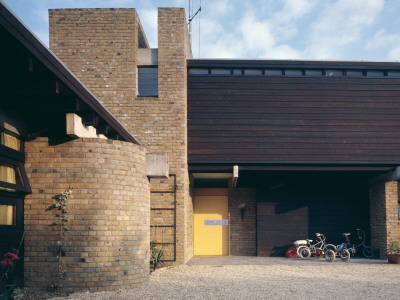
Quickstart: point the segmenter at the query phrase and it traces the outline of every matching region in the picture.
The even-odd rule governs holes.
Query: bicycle
[[[342,243],[342,244],[338,246],[336,250],[334,250],[330,249],[326,251],[324,256],[325,258],[328,262],[333,262],[338,256],[343,261],[347,261],[349,260],[351,255],[349,250],[347,249],[346,248],[346,243]]]
[[[295,242],[297,249],[298,256],[303,259],[305,259],[311,257],[311,255],[315,257],[320,258],[324,257],[327,250],[336,250],[335,246],[331,244],[326,244],[326,238],[323,234],[319,233],[316,233],[316,238],[317,242],[315,244],[311,244],[312,242],[313,241],[308,239],[304,240],[300,240]]]
[[[354,256],[357,250],[357,248],[362,247],[362,252],[365,257],[370,258],[374,256],[374,250],[371,246],[367,246],[365,243],[366,236],[365,232],[361,229],[356,229],[357,231],[357,238],[361,241],[360,244],[356,245],[355,244],[351,244],[349,237],[352,234],[348,233],[344,233],[342,234],[346,236],[346,246],[350,253]]]

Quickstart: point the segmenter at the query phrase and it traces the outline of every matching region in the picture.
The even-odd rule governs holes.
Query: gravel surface
[[[53,300],[67,299],[72,300],[97,299],[116,299],[120,300],[141,299],[286,299],[292,297],[299,299],[313,298],[318,299],[400,299],[400,265],[378,264],[365,265],[361,264],[333,264],[302,265],[184,265],[160,269],[152,274],[149,282],[140,288],[124,290],[114,292],[76,293],[66,297],[53,298]]]

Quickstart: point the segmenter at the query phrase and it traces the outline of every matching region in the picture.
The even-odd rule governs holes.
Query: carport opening
[[[370,220],[369,187],[368,181],[373,175],[368,173],[354,172],[242,172],[238,185],[242,187],[254,187],[256,191],[257,215],[257,236],[256,240],[258,256],[284,256],[286,249],[292,245],[294,240],[307,238],[315,239],[315,233],[322,233],[326,236],[329,243],[340,244],[344,239],[341,233],[352,232],[352,242],[357,242],[356,228],[361,228],[366,232],[368,245],[370,241]]]

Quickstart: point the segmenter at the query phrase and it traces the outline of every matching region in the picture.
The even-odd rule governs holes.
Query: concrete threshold
[[[333,262],[329,263],[323,258],[319,259],[313,257],[309,259],[292,258],[278,257],[266,257],[244,256],[193,256],[185,265],[302,265],[325,264],[370,264],[388,264],[387,259],[372,259],[355,257],[345,262],[338,258]]]

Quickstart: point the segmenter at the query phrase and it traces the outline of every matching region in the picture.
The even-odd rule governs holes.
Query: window
[[[262,70],[260,69],[245,69],[244,71],[244,75],[262,75]]]
[[[21,140],[16,134],[10,133],[4,130],[0,129],[0,191],[17,192],[21,192],[30,193],[31,191],[29,186],[28,181],[23,164],[25,159],[22,149],[23,144]]]
[[[282,70],[278,69],[266,69],[265,71],[265,75],[268,76],[281,76],[282,74]]]
[[[16,206],[14,205],[10,205],[0,204],[0,225],[7,225],[9,226],[16,225]]]
[[[306,76],[322,76],[322,70],[306,70],[305,73]]]
[[[285,75],[288,76],[302,76],[302,70],[294,69],[288,69],[286,70],[285,71]]]
[[[233,69],[232,71],[232,75],[242,75],[242,69]]]
[[[17,230],[22,230],[23,226],[23,195],[31,192],[30,186],[24,168],[24,160],[23,143],[20,137],[16,134],[0,128],[0,230],[9,230],[13,228]]]
[[[353,70],[350,70],[346,71],[346,76],[351,77],[359,77],[363,76],[363,71]]]
[[[214,75],[230,75],[231,73],[230,69],[211,69],[211,74]]]
[[[400,71],[388,71],[387,76],[390,77],[400,78]]]
[[[208,69],[200,69],[192,68],[194,69],[189,69],[189,74],[192,75],[208,75],[208,71],[209,73]]]
[[[143,67],[138,67],[138,95],[141,96],[158,96],[158,67],[156,66],[141,66]]]
[[[343,76],[343,74],[342,70],[326,70],[325,72],[325,76],[328,77],[338,77]]]
[[[384,72],[382,71],[367,71],[367,77],[373,77],[375,78],[382,77],[384,76]]]

